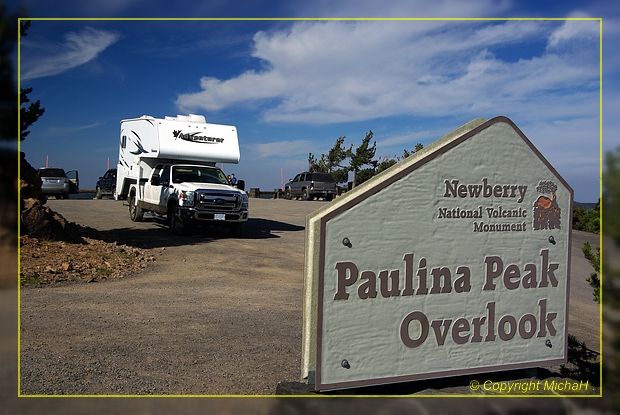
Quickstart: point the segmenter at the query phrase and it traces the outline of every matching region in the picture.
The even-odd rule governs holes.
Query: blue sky
[[[241,147],[241,163],[223,167],[246,181],[247,186],[270,190],[281,187],[281,171],[286,181],[307,167],[308,152],[318,155],[328,151],[339,136],[346,136],[345,144],[357,146],[370,129],[377,143],[377,156],[394,156],[420,143],[427,145],[473,118],[505,115],[512,119],[575,190],[575,201],[594,202],[599,198],[599,40],[599,21],[587,18],[603,18],[604,151],[617,147],[620,61],[610,49],[620,41],[619,6],[605,1],[581,2],[462,1],[385,1],[380,7],[371,1],[321,1],[299,7],[283,1],[214,2],[178,1],[172,9],[169,2],[112,0],[100,4],[78,1],[54,2],[31,0],[22,2],[30,18],[75,18],[320,17],[416,17],[457,18],[524,17],[581,18],[586,20],[459,21],[451,20],[413,21],[324,21],[88,20],[34,20],[20,47],[21,87],[33,87],[32,100],[40,100],[46,111],[20,147],[33,167],[46,164],[80,171],[82,189],[92,188],[109,163],[116,165],[119,120],[148,114],[157,117],[191,113],[204,114],[209,122],[237,125]]]

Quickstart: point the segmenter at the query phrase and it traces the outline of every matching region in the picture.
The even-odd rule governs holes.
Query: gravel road
[[[105,200],[49,200],[49,206],[67,219],[112,235],[125,244],[150,250],[156,260],[146,271],[123,279],[96,283],[62,284],[46,288],[27,287],[20,290],[21,320],[21,395],[71,395],[266,395],[274,394],[278,382],[298,382],[301,347],[302,297],[305,216],[326,202],[251,199],[252,216],[243,239],[228,238],[225,230],[207,230],[183,237],[173,238],[166,228],[154,219],[139,223],[130,222],[124,202]],[[569,332],[595,350],[599,348],[599,308],[592,300],[592,291],[585,279],[592,272],[580,249],[586,240],[597,247],[599,236],[576,231],[573,236],[571,292]]]
[[[279,381],[298,381],[301,344],[302,294],[305,215],[325,202],[299,202],[280,200],[252,200],[252,216],[243,239],[228,238],[226,230],[209,229],[184,237],[172,237],[166,227],[153,220],[137,223],[131,222],[123,202],[109,200],[49,200],[49,206],[69,220],[112,234],[122,243],[151,250],[156,261],[144,272],[122,280],[87,284],[71,284],[42,288],[24,288],[21,292],[21,356],[22,394],[273,394]]]

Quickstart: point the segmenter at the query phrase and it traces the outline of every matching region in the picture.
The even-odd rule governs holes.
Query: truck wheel
[[[301,198],[304,202],[305,201],[309,200],[309,197],[307,189],[303,189]]]
[[[328,202],[333,200],[333,195],[329,194],[327,195],[326,196],[326,201],[328,201]]]
[[[102,193],[100,187],[97,186],[96,188],[96,192],[95,197],[97,199],[101,199],[102,197]]]
[[[169,215],[169,220],[171,233],[175,236],[183,235],[185,231],[184,226],[184,221],[176,214],[177,208],[173,207],[169,210],[168,217]]]
[[[229,229],[229,233],[231,237],[237,238],[241,238],[243,234],[245,226],[245,223],[239,223],[231,225],[230,225]]]
[[[130,219],[135,222],[137,222],[141,221],[143,217],[143,213],[142,208],[136,205],[135,195],[133,193],[130,198],[129,205],[129,209]]]
[[[287,200],[291,200],[292,197],[289,189],[287,189],[285,193],[285,199]]]

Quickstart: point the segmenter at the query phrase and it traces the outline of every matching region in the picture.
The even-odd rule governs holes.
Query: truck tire
[[[185,230],[184,221],[177,214],[177,208],[172,206],[168,213],[169,218],[168,218],[170,226],[171,233],[175,236],[179,236],[185,234]]]
[[[307,189],[303,189],[301,199],[304,201],[308,201],[309,199],[309,195]]]
[[[286,189],[285,194],[285,199],[287,200],[291,200],[292,198],[290,191],[290,189]]]
[[[96,187],[96,191],[95,198],[98,199],[102,199],[102,192],[99,186]]]
[[[134,222],[138,222],[142,220],[143,218],[143,212],[141,207],[137,205],[136,204],[135,198],[135,194],[132,194],[129,201],[129,209],[130,219]]]

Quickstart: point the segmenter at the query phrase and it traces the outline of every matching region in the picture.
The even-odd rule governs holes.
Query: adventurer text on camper
[[[184,133],[180,130],[174,130],[173,133],[174,137],[183,139],[184,140],[192,142],[207,143],[222,143],[224,140],[224,138],[204,136],[198,135],[198,133]]]

